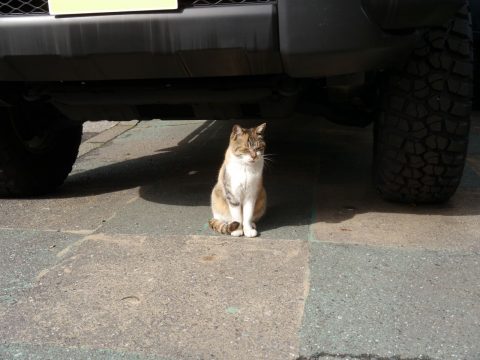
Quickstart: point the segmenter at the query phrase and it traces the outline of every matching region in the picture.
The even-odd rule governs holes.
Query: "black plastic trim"
[[[400,0],[362,0],[363,7],[369,16],[384,29],[390,29],[388,30],[411,28],[426,27],[442,25],[446,21],[451,18],[460,7],[464,4],[464,0]]]

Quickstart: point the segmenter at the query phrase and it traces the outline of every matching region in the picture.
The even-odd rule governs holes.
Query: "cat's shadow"
[[[269,121],[267,131],[267,153],[275,154],[265,168],[265,185],[268,195],[268,208],[266,217],[262,221],[261,230],[268,230],[286,226],[306,225],[316,222],[340,223],[360,213],[373,212],[431,214],[450,216],[480,215],[480,182],[478,176],[467,171],[464,184],[451,202],[440,206],[418,207],[386,203],[376,194],[371,181],[372,136],[371,128],[362,129],[343,127],[306,117],[300,117],[289,121]],[[79,197],[108,193],[139,186],[140,197],[150,202],[192,207],[209,205],[211,189],[215,183],[233,122],[229,121],[207,122],[182,140],[178,145],[155,154],[124,161],[73,174],[55,196],[60,198]],[[242,122],[242,126],[257,125],[258,121]]]

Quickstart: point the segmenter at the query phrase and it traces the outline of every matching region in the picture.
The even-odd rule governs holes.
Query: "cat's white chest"
[[[230,182],[230,188],[232,192],[236,198],[243,202],[246,197],[255,196],[258,190],[259,184],[261,180],[262,170],[262,164],[258,163],[252,166],[241,164],[235,163],[233,164],[229,164],[226,169],[228,178]]]

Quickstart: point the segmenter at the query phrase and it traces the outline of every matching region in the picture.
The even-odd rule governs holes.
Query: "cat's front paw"
[[[244,229],[244,235],[247,237],[252,238],[257,236],[258,234],[257,230],[253,228],[249,229]]]
[[[242,229],[238,229],[236,230],[232,232],[231,231],[231,235],[235,237],[239,237],[243,235],[244,235],[244,233]]]

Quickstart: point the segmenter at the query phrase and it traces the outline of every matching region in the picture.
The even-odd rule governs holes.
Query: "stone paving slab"
[[[103,120],[105,121],[99,121],[91,122],[93,121],[88,121],[83,124],[83,127],[82,142],[85,142],[99,134],[113,127],[119,123],[118,121],[109,121]]]
[[[59,262],[58,254],[66,248],[80,239],[79,235],[56,232],[49,232],[17,229],[13,230],[0,229],[0,316],[5,312],[7,307],[15,305],[23,292],[35,286],[36,277],[47,269]],[[1,327],[5,324],[0,320]]]
[[[352,184],[348,189],[342,189],[340,185],[333,184],[329,186],[324,186],[317,191],[316,223],[312,225],[312,232],[315,239],[322,241],[346,244],[364,244],[382,246],[413,247],[433,249],[451,249],[480,250],[480,226],[479,222],[480,208],[480,191],[460,188],[454,198],[448,203],[444,205],[415,207],[410,205],[389,204],[378,198],[372,189],[366,190],[360,186]],[[480,176],[475,181],[480,185]]]
[[[50,232],[42,231],[15,229],[16,230],[4,229],[0,229],[0,237],[2,249],[0,252],[0,277],[1,291],[0,295],[10,291],[15,291],[31,287],[35,278],[40,271],[53,265],[58,261],[58,254],[80,238],[80,235],[63,233],[55,231]]]
[[[48,198],[47,197],[35,199],[1,199],[0,216],[0,229],[26,229],[52,231],[58,231],[82,234],[87,234],[93,232],[110,219],[115,216],[117,210],[136,195],[129,190],[115,191],[95,196],[85,196],[76,194],[77,190],[75,188],[75,193],[67,196],[63,192],[69,192],[68,183],[66,185],[59,193]]]
[[[314,243],[310,245],[310,291],[301,332],[302,341],[301,352],[306,355],[321,354],[320,359],[478,359],[480,354],[480,301],[480,258],[478,252],[472,253],[407,249],[401,251],[376,247],[337,245]]]
[[[76,360],[74,359],[88,360],[92,359],[99,360],[172,360],[166,358],[150,355],[141,354],[132,352],[96,349],[92,349],[84,347],[62,347],[45,344],[36,345],[21,343],[12,343],[4,345],[0,344],[0,359],[13,359],[36,360]]]
[[[4,343],[75,347],[140,353],[178,359],[250,359],[255,358],[294,359],[298,351],[296,331],[301,322],[304,301],[308,291],[306,278],[308,263],[306,243],[297,241],[248,240],[214,237],[152,237],[128,235],[115,235],[98,233],[81,239],[74,250],[65,252],[63,261],[38,279],[37,283],[13,304],[7,306],[1,317],[0,338]]]

